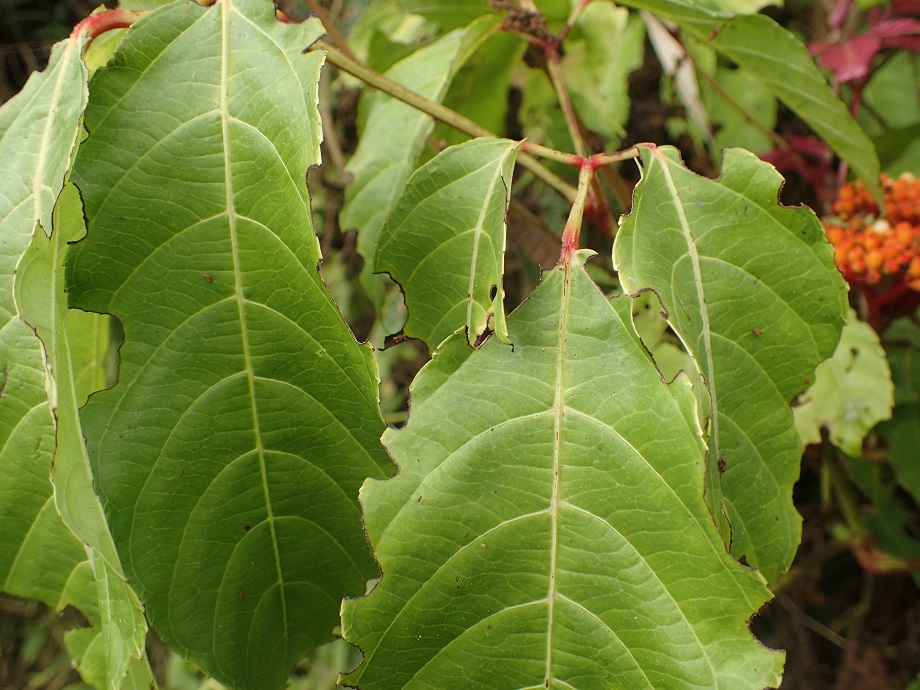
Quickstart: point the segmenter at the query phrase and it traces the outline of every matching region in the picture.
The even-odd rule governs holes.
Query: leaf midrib
[[[230,52],[230,13],[233,8],[230,0],[224,0],[220,3],[221,19],[221,56],[220,113],[224,158],[226,201],[234,276],[234,285],[240,322],[241,342],[247,381],[250,396],[254,437],[265,503],[280,594],[279,599],[282,617],[283,637],[287,639],[288,621],[285,586],[273,514],[255,390],[255,378],[246,317],[246,301],[243,290],[235,210],[230,139],[229,86]],[[216,630],[217,607],[215,607],[213,624]]]
[[[503,164],[509,153],[517,143],[512,143],[505,150],[499,160],[492,177],[488,185],[484,203],[481,205],[480,212],[473,230],[474,236],[469,273],[467,300],[467,313],[466,322],[468,339],[475,340],[472,330],[472,313],[474,301],[474,289],[477,276],[476,272],[479,256],[479,245],[483,231],[486,214],[491,206],[492,198],[497,186],[497,182],[501,181],[503,186],[502,172]],[[474,334],[478,338],[479,333]]]
[[[34,217],[36,223],[41,221],[41,192],[44,185],[45,164],[49,148],[49,143],[54,122],[53,115],[57,113],[57,108],[62,91],[65,77],[69,74],[67,60],[76,43],[75,39],[70,39],[60,59],[60,67],[53,91],[53,95],[45,121],[39,155],[33,180]],[[43,228],[44,232],[50,236],[51,228]],[[71,136],[71,142],[76,134],[76,127]]]
[[[699,306],[699,312],[702,320],[701,329],[705,346],[706,370],[706,382],[710,393],[712,413],[711,456],[719,458],[718,402],[715,378],[715,369],[713,360],[708,306],[706,304],[700,265],[700,256],[669,167],[663,155],[656,151],[652,151],[652,159],[660,166],[674,208],[679,218],[681,231],[687,244],[689,256],[694,274],[694,284]],[[634,240],[639,236],[635,233]],[[634,246],[633,253],[637,253]]]
[[[554,612],[557,593],[557,567],[560,499],[562,431],[564,418],[565,402],[564,375],[567,325],[573,275],[571,257],[563,266],[563,276],[558,333],[556,375],[553,406],[554,426],[553,470],[553,482],[550,505],[551,530],[549,580],[547,596],[547,633],[544,684],[548,689],[553,678],[552,663]]]

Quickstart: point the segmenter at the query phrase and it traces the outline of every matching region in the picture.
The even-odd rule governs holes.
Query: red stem
[[[147,13],[143,11],[134,11],[115,9],[94,14],[80,21],[74,28],[70,36],[72,40],[78,38],[83,31],[87,32],[89,37],[87,42],[87,46],[98,36],[110,30],[130,27],[133,23]]]

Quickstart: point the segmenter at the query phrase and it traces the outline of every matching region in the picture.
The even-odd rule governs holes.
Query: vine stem
[[[596,169],[616,163],[631,159],[639,158],[639,150],[635,145],[624,150],[611,153],[600,153],[592,155],[588,160],[595,170]]]
[[[561,110],[572,138],[576,153],[583,158],[588,157],[588,150],[582,134],[582,129],[564,81],[558,48],[554,47],[546,52],[546,70],[557,96]]]
[[[579,0],[572,10],[564,25],[558,34],[556,38],[558,44],[561,44],[592,0]]]
[[[557,41],[544,50],[546,62],[546,72],[553,86],[577,154],[582,160],[582,170],[590,160],[581,122],[576,112],[567,88],[561,66],[561,43]],[[615,222],[600,184],[599,178],[592,178],[589,203],[589,215],[608,237],[612,237]]]
[[[562,235],[562,248],[559,262],[567,264],[571,261],[572,256],[579,246],[580,234],[586,204],[590,187],[594,178],[595,167],[587,159],[580,169],[577,192]]]
[[[329,37],[339,50],[341,50],[345,56],[352,60],[357,61],[357,57],[350,48],[347,42],[337,28],[327,9],[316,0],[306,0],[306,4],[310,11],[315,14],[322,24]]]
[[[350,74],[368,85],[397,99],[472,137],[497,137],[494,133],[453,110],[439,103],[430,100],[377,72],[351,59],[325,41],[319,40],[307,50],[324,50],[327,60],[341,70]],[[531,142],[523,141],[518,159],[521,165],[547,184],[561,193],[570,203],[574,203],[577,191],[560,177],[546,168],[527,153],[544,157],[575,167],[581,167],[585,159],[581,156],[552,149]]]

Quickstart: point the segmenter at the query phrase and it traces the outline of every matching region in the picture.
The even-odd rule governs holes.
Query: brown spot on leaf
[[[762,330],[758,328],[755,327],[753,330],[754,335],[759,337],[762,336]]]

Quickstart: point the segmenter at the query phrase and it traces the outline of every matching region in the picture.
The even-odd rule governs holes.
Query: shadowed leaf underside
[[[109,66],[94,78],[85,123],[91,135],[80,150],[73,175],[85,201],[89,237],[77,246],[69,265],[73,306],[113,314],[123,322],[125,337],[118,386],[91,398],[82,416],[97,487],[127,574],[162,637],[223,682],[239,688],[281,688],[292,665],[336,626],[341,596],[360,592],[377,571],[365,542],[356,494],[366,476],[382,476],[389,463],[378,439],[383,426],[376,400],[376,369],[371,350],[356,343],[316,273],[319,252],[310,217],[305,171],[318,162],[320,134],[315,92],[323,55],[302,53],[323,31],[317,21],[285,26],[276,20],[271,4],[255,0],[223,0],[209,9],[182,0],[161,8],[134,25]]]
[[[703,452],[691,396],[671,394],[633,332],[584,272],[581,252],[570,266],[558,266],[507,321],[514,349],[493,338],[471,354],[461,334],[446,342],[415,382],[408,426],[385,432],[384,441],[401,470],[393,480],[367,482],[361,491],[368,532],[384,576],[368,597],[344,603],[343,624],[346,639],[362,648],[365,662],[345,680],[366,690],[405,688],[655,688],[762,688],[779,684],[783,655],[765,650],[750,635],[745,622],[770,595],[757,574],[740,567],[726,552],[703,499]]]

